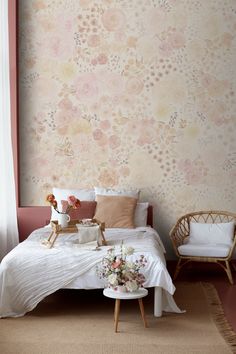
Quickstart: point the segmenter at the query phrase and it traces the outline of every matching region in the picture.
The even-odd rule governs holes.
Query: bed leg
[[[161,317],[162,315],[162,288],[157,286],[155,287],[154,296],[154,316],[157,317]]]

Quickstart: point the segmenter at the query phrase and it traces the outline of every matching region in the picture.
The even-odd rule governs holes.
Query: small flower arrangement
[[[60,212],[58,209],[58,204],[56,200],[54,195],[52,194],[48,194],[46,198],[46,201],[50,203],[50,205],[58,212],[56,213],[63,214],[68,214],[71,208],[72,209],[77,209],[79,208],[81,204],[79,199],[72,195],[67,198],[68,205],[65,211],[64,212]]]
[[[128,256],[134,253],[133,247],[124,246],[122,241],[120,248],[120,253],[115,255],[115,247],[110,248],[107,252],[107,255],[103,259],[100,267],[97,267],[97,274],[100,279],[105,279],[107,286],[117,291],[121,286],[123,289],[122,291],[134,292],[144,285],[145,279],[144,274],[140,273],[140,269],[146,265],[147,261],[144,255],[140,255],[140,258],[133,262],[127,260],[127,256]]]

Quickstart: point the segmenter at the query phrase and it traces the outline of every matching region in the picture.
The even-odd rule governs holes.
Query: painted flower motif
[[[110,94],[115,95],[121,95],[124,89],[124,80],[122,76],[121,75],[114,72],[112,73],[108,73],[105,78],[106,80],[106,88]]]
[[[109,138],[109,144],[111,148],[111,149],[115,149],[119,147],[121,143],[121,142],[120,138],[116,135],[111,135]]]
[[[126,21],[124,13],[119,9],[115,8],[108,8],[110,9],[106,10],[102,16],[102,21],[103,25],[108,31],[113,32],[117,31],[123,28],[125,24]]]
[[[185,177],[188,184],[192,185],[196,185],[200,183],[203,183],[204,179],[207,175],[208,170],[204,165],[202,161],[198,159],[192,161],[189,159],[184,159],[186,160],[181,160],[178,165],[179,169],[183,171],[185,173]]]
[[[69,41],[65,41],[64,38],[63,38],[59,36],[51,36],[49,41],[46,42],[46,46],[44,42],[44,44],[47,48],[48,50],[48,54],[54,58],[59,59],[65,59],[71,56],[73,52],[73,42]]]
[[[121,166],[123,167],[120,167],[119,171],[120,175],[124,177],[128,177],[130,175],[130,171],[129,167],[125,166]]]
[[[211,106],[206,113],[212,122],[215,123],[216,126],[221,126],[230,122],[230,118],[228,117],[227,116],[228,111],[227,110],[227,106],[222,102],[214,102],[214,105]]]
[[[101,53],[97,58],[97,62],[101,65],[102,65],[106,64],[108,60],[106,55],[103,53]]]
[[[128,80],[126,83],[126,89],[127,93],[133,95],[139,95],[143,88],[143,84],[141,80],[135,77],[133,77],[129,79]]]
[[[179,49],[185,46],[185,42],[186,42],[184,35],[182,32],[178,32],[174,31],[175,32],[172,32],[168,39],[168,40],[170,44],[173,49]]]
[[[104,134],[101,129],[97,129],[93,132],[93,136],[94,140],[101,140],[103,138]]]
[[[96,34],[93,34],[87,37],[89,38],[87,40],[88,46],[93,47],[98,47],[100,45],[101,39],[100,41],[100,36]]]
[[[109,120],[104,120],[100,121],[100,128],[104,130],[108,130],[111,126],[111,124]]]
[[[145,24],[146,22],[146,28],[148,32],[148,33],[152,35],[157,34],[165,30],[168,25],[167,17],[167,13],[164,11],[159,7],[155,8],[150,8],[146,13]]]
[[[119,179],[115,170],[106,169],[102,171],[99,176],[98,179],[101,185],[105,185],[109,187],[112,187],[118,184]]]
[[[98,92],[98,87],[96,77],[93,73],[87,73],[79,76],[77,78],[75,82],[76,95],[79,100],[92,100],[97,98]]]
[[[76,73],[76,69],[77,69],[75,64],[70,62],[61,62],[59,65],[58,73],[59,77],[62,81],[69,82],[75,77]]]

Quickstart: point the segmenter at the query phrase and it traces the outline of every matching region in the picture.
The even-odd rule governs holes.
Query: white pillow
[[[148,202],[145,202],[141,203],[137,203],[135,210],[134,217],[134,223],[135,227],[140,227],[147,226],[147,219],[148,209],[149,203]]]
[[[61,210],[61,200],[67,200],[67,197],[71,195],[73,195],[80,200],[87,201],[94,201],[95,199],[95,193],[93,189],[69,189],[53,188],[52,192],[55,197],[55,198],[58,203],[58,209]],[[51,220],[57,220],[58,214],[54,209],[55,208],[51,207],[51,212],[52,210],[51,216]]]
[[[138,199],[139,198],[140,190],[136,189],[129,190],[121,189],[106,188],[98,187],[94,187],[95,195],[100,195],[107,196],[105,195],[120,196],[126,196],[136,198]]]
[[[228,245],[232,244],[232,241],[234,233],[234,228],[235,226],[234,221],[230,221],[232,222],[218,223],[214,223],[210,224],[206,223],[190,222],[190,228],[189,243],[194,244],[217,244],[219,243],[224,244],[228,244]]]

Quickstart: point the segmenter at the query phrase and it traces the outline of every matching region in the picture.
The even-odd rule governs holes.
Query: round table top
[[[148,294],[148,290],[144,288],[139,288],[137,291],[133,292],[123,292],[114,290],[110,288],[105,288],[103,291],[103,295],[110,298],[117,299],[128,299],[126,300],[133,299],[138,299],[144,297]]]

